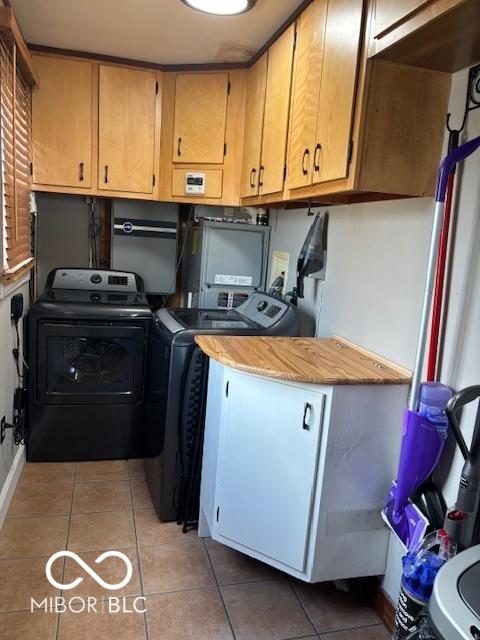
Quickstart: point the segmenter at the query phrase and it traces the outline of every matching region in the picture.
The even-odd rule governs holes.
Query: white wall
[[[413,367],[421,308],[434,200],[425,198],[335,207],[330,207],[329,248],[325,286],[320,281],[306,280],[305,299],[299,302],[304,332],[309,334],[318,319],[318,336],[329,336],[336,333],[344,336],[407,367]],[[480,207],[480,151],[465,163],[458,177],[458,207],[452,285],[441,380],[457,390],[480,382]],[[294,284],[296,259],[313,218],[307,216],[306,210],[273,213],[273,230],[271,248],[290,252],[289,290]],[[444,480],[445,497],[450,505],[455,500],[462,461],[457,451],[453,459],[448,454],[438,476]],[[392,598],[396,600],[401,574],[401,549],[392,541],[384,586]],[[450,110],[454,115],[454,125],[461,119],[466,87],[466,72],[461,71],[453,76]],[[480,135],[480,110],[471,113],[468,126],[467,139]],[[464,418],[465,437],[471,437],[472,413]]]
[[[14,333],[10,318],[10,303],[12,295],[22,292],[24,300],[24,313],[28,310],[29,295],[27,283],[0,299],[0,359],[1,363],[0,370],[0,418],[6,416],[7,422],[12,423],[13,403],[14,391],[18,383],[12,352],[14,345]],[[8,429],[5,440],[0,446],[0,492],[3,486],[17,449],[13,441],[13,433]],[[22,335],[22,326],[20,322],[19,328]]]

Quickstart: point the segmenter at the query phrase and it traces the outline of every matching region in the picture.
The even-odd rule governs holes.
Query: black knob
[[[262,301],[260,301],[257,305],[257,310],[261,312],[265,310],[268,305],[268,302],[264,300]]]
[[[91,303],[92,302],[99,302],[101,299],[101,295],[98,293],[92,293],[90,296]]]
[[[102,276],[99,274],[97,273],[93,273],[90,279],[93,284],[98,284],[102,282]]]

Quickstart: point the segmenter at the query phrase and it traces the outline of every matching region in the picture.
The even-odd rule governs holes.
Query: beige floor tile
[[[220,597],[216,588],[208,588],[151,596],[147,597],[147,615],[149,636],[150,640],[213,640],[232,640],[233,636]]]
[[[270,581],[236,585],[222,587],[222,593],[233,628],[237,640],[284,640],[309,635],[314,631],[290,585],[287,581]]]
[[[284,579],[284,575],[273,568],[213,540],[209,539],[205,541],[218,580],[221,585],[277,579]]]
[[[182,528],[174,522],[169,522],[165,523],[160,521],[154,509],[139,509],[134,511],[139,546],[146,546],[175,541],[180,542],[187,542],[198,539],[197,531],[191,531],[183,535]]]
[[[114,550],[118,550],[134,547],[136,543],[132,511],[118,511],[71,515],[68,549],[74,551]]]
[[[141,595],[141,588],[137,553],[135,549],[123,549],[122,551],[132,562],[133,574],[129,583],[123,588],[119,590],[106,590],[80,568],[72,558],[66,558],[65,565],[64,583],[68,584],[81,575],[83,581],[72,592],[75,596],[86,597],[90,596],[100,599],[112,597],[124,597]],[[103,580],[110,584],[120,583],[124,578],[127,570],[124,560],[114,557],[107,558],[97,565],[95,561],[104,551],[95,551],[78,554]]]
[[[129,459],[128,462],[129,472],[130,478],[135,479],[145,479],[145,473],[143,463],[143,459]]]
[[[0,558],[30,557],[47,556],[65,548],[68,529],[68,516],[48,516],[46,517],[16,518],[6,520],[0,533]]]
[[[47,579],[45,571],[48,557],[42,558],[14,559],[0,560],[0,611],[30,610],[32,597],[38,603],[45,598],[58,596],[61,592],[54,588]],[[61,581],[63,567],[63,559],[59,559],[52,567],[52,575],[56,580]],[[0,638],[4,637],[0,633]]]
[[[150,495],[146,481],[141,479],[132,479],[131,483],[132,487],[133,495],[134,507],[139,509],[148,508],[153,508],[153,504]]]
[[[0,615],[0,638],[3,640],[55,640],[57,627],[57,614],[38,612],[33,613],[26,611],[27,612],[4,613]]]
[[[71,483],[74,481],[75,467],[75,463],[26,463],[19,480],[19,485],[44,484]]]
[[[70,613],[61,613],[58,640],[145,640],[145,628],[144,615],[135,612],[129,613],[111,613],[101,610],[102,602],[97,602],[98,612]],[[126,599],[126,607],[133,608],[134,599]],[[144,608],[144,602],[138,601],[138,609]],[[102,601],[104,607],[107,601]]]
[[[72,512],[74,514],[132,509],[131,489],[129,481],[119,481],[117,482],[81,482],[75,484]]]
[[[115,460],[111,461],[103,461],[83,462],[77,463],[76,470],[76,482],[105,481],[103,482],[128,480],[128,468],[126,460]]]
[[[357,629],[352,629],[347,631],[337,632],[320,636],[321,640],[390,640],[391,636],[384,625],[366,627]]]
[[[153,546],[140,548],[141,566],[145,593],[151,594],[195,588],[211,586],[215,584],[213,572],[203,544],[199,541],[181,544],[169,543]]]
[[[324,583],[312,585],[295,581],[294,586],[315,625],[318,632],[323,633],[342,630],[364,626],[378,624],[380,619],[370,605],[363,600],[361,594],[355,593],[347,593],[337,590],[332,583]]]
[[[69,514],[72,500],[73,484],[62,484],[50,485],[40,484],[42,485],[21,486],[17,486],[15,493],[9,508],[7,518],[16,517]]]

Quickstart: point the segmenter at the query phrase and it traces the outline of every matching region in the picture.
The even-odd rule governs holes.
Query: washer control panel
[[[56,269],[48,275],[47,288],[54,289],[63,289],[93,291],[118,291],[124,293],[135,293],[140,291],[139,281],[134,273],[114,271],[85,269]]]
[[[280,299],[260,292],[253,292],[245,302],[236,309],[237,312],[265,328],[269,328],[273,326],[278,322],[282,320],[287,313],[292,313],[292,306]]]

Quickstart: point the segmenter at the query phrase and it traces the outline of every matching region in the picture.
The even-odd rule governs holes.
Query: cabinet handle
[[[306,148],[303,155],[302,162],[302,171],[303,175],[307,175],[308,173],[308,168],[305,168],[305,163],[306,159],[308,159],[310,154],[310,150],[307,148]]]
[[[255,186],[255,179],[256,169],[254,168],[252,168],[250,175],[250,188],[252,188],[252,190]]]
[[[303,422],[302,426],[303,430],[310,430],[310,425],[307,421],[307,414],[309,414],[309,418],[312,410],[312,406],[310,403],[306,402],[304,406]]]
[[[79,181],[84,181],[84,162],[80,162],[79,165]]]
[[[315,173],[320,171],[320,167],[319,160],[320,152],[322,148],[320,143],[318,143],[315,148],[314,159],[314,169]]]
[[[263,177],[265,169],[266,168],[262,165],[261,164],[260,168],[258,185],[259,187],[263,187],[264,183],[263,182]]]
[[[107,183],[108,183],[108,169],[109,169],[108,165],[105,165],[104,170],[104,182]]]
[[[181,150],[182,138],[180,137],[178,138],[177,155],[180,156],[181,156]]]

